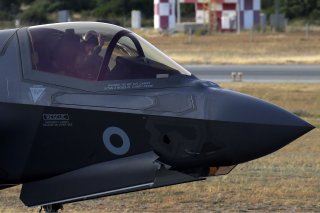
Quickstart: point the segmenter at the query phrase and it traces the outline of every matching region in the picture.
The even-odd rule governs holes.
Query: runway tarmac
[[[216,82],[231,82],[232,80],[231,73],[236,72],[242,73],[242,82],[275,82],[279,82],[306,83],[320,83],[320,65],[184,65],[184,67],[199,78]]]

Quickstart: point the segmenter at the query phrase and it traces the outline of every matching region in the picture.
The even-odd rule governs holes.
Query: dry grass
[[[172,36],[143,33],[144,37],[167,54],[180,63],[187,64],[199,63],[200,64],[302,64],[320,64],[320,32],[314,31],[307,40],[303,32],[295,32],[278,34],[268,33],[264,34],[258,33],[252,34],[249,32],[244,32],[240,35],[226,33],[224,34],[217,34],[209,36],[193,36],[191,45],[188,42],[188,35],[176,34]]]
[[[105,198],[66,205],[64,212],[291,212],[320,212],[320,130],[316,129],[276,153],[254,161],[237,166],[228,176],[215,177],[203,182],[185,184]],[[316,84],[255,84],[229,83],[221,85],[224,87],[251,94],[277,104],[293,112],[302,113],[308,121],[320,128],[320,85]],[[18,198],[19,186],[12,189],[0,191],[0,212],[36,212],[38,209],[28,209],[23,206]]]

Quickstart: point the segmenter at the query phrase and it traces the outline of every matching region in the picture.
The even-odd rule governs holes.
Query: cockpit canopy
[[[30,40],[32,70],[67,76],[74,78],[96,81],[120,80],[133,79],[147,79],[168,78],[174,75],[185,75],[190,76],[191,74],[186,70],[148,42],[134,33],[120,27],[108,24],[85,22],[63,23],[38,26],[28,28],[28,32]]]

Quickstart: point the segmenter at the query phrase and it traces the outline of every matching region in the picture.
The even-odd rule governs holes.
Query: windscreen
[[[192,75],[190,73],[149,43],[142,38],[123,28],[109,24],[85,22],[74,23],[65,23],[44,25],[28,28],[30,40],[30,47],[32,66],[33,70],[42,72],[46,72],[58,75],[94,81],[122,80],[129,79],[139,79],[168,78],[172,76]]]

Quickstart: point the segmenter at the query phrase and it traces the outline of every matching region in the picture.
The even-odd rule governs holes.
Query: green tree
[[[12,20],[17,13],[19,12],[20,4],[19,0],[0,0],[0,20]]]
[[[49,0],[38,0],[34,1],[30,4],[28,9],[24,10],[20,16],[21,20],[30,24],[44,24],[49,22],[48,16],[48,12],[51,12],[52,4],[51,3]]]
[[[281,8],[281,13],[285,14],[287,18],[292,19],[300,18],[309,19],[319,19],[320,4],[320,0],[280,0]],[[263,12],[264,12],[268,15],[270,15],[274,13],[275,9],[275,0],[261,0],[262,8]]]
[[[94,9],[97,5],[96,6],[96,1],[90,0],[55,0],[57,1],[53,1],[55,5],[55,10],[64,10],[77,11],[90,10]]]
[[[96,8],[94,9],[92,14],[98,17],[102,18],[123,17],[130,16],[130,12],[135,9],[137,10],[141,10],[144,17],[147,18],[151,18],[153,15],[153,1],[147,0],[133,0],[129,1],[125,0],[97,0],[96,4]]]
[[[320,8],[320,1],[318,0],[293,0],[287,1],[289,0],[286,1],[285,10],[286,16],[291,19],[298,18],[310,18],[316,16],[317,12]]]

